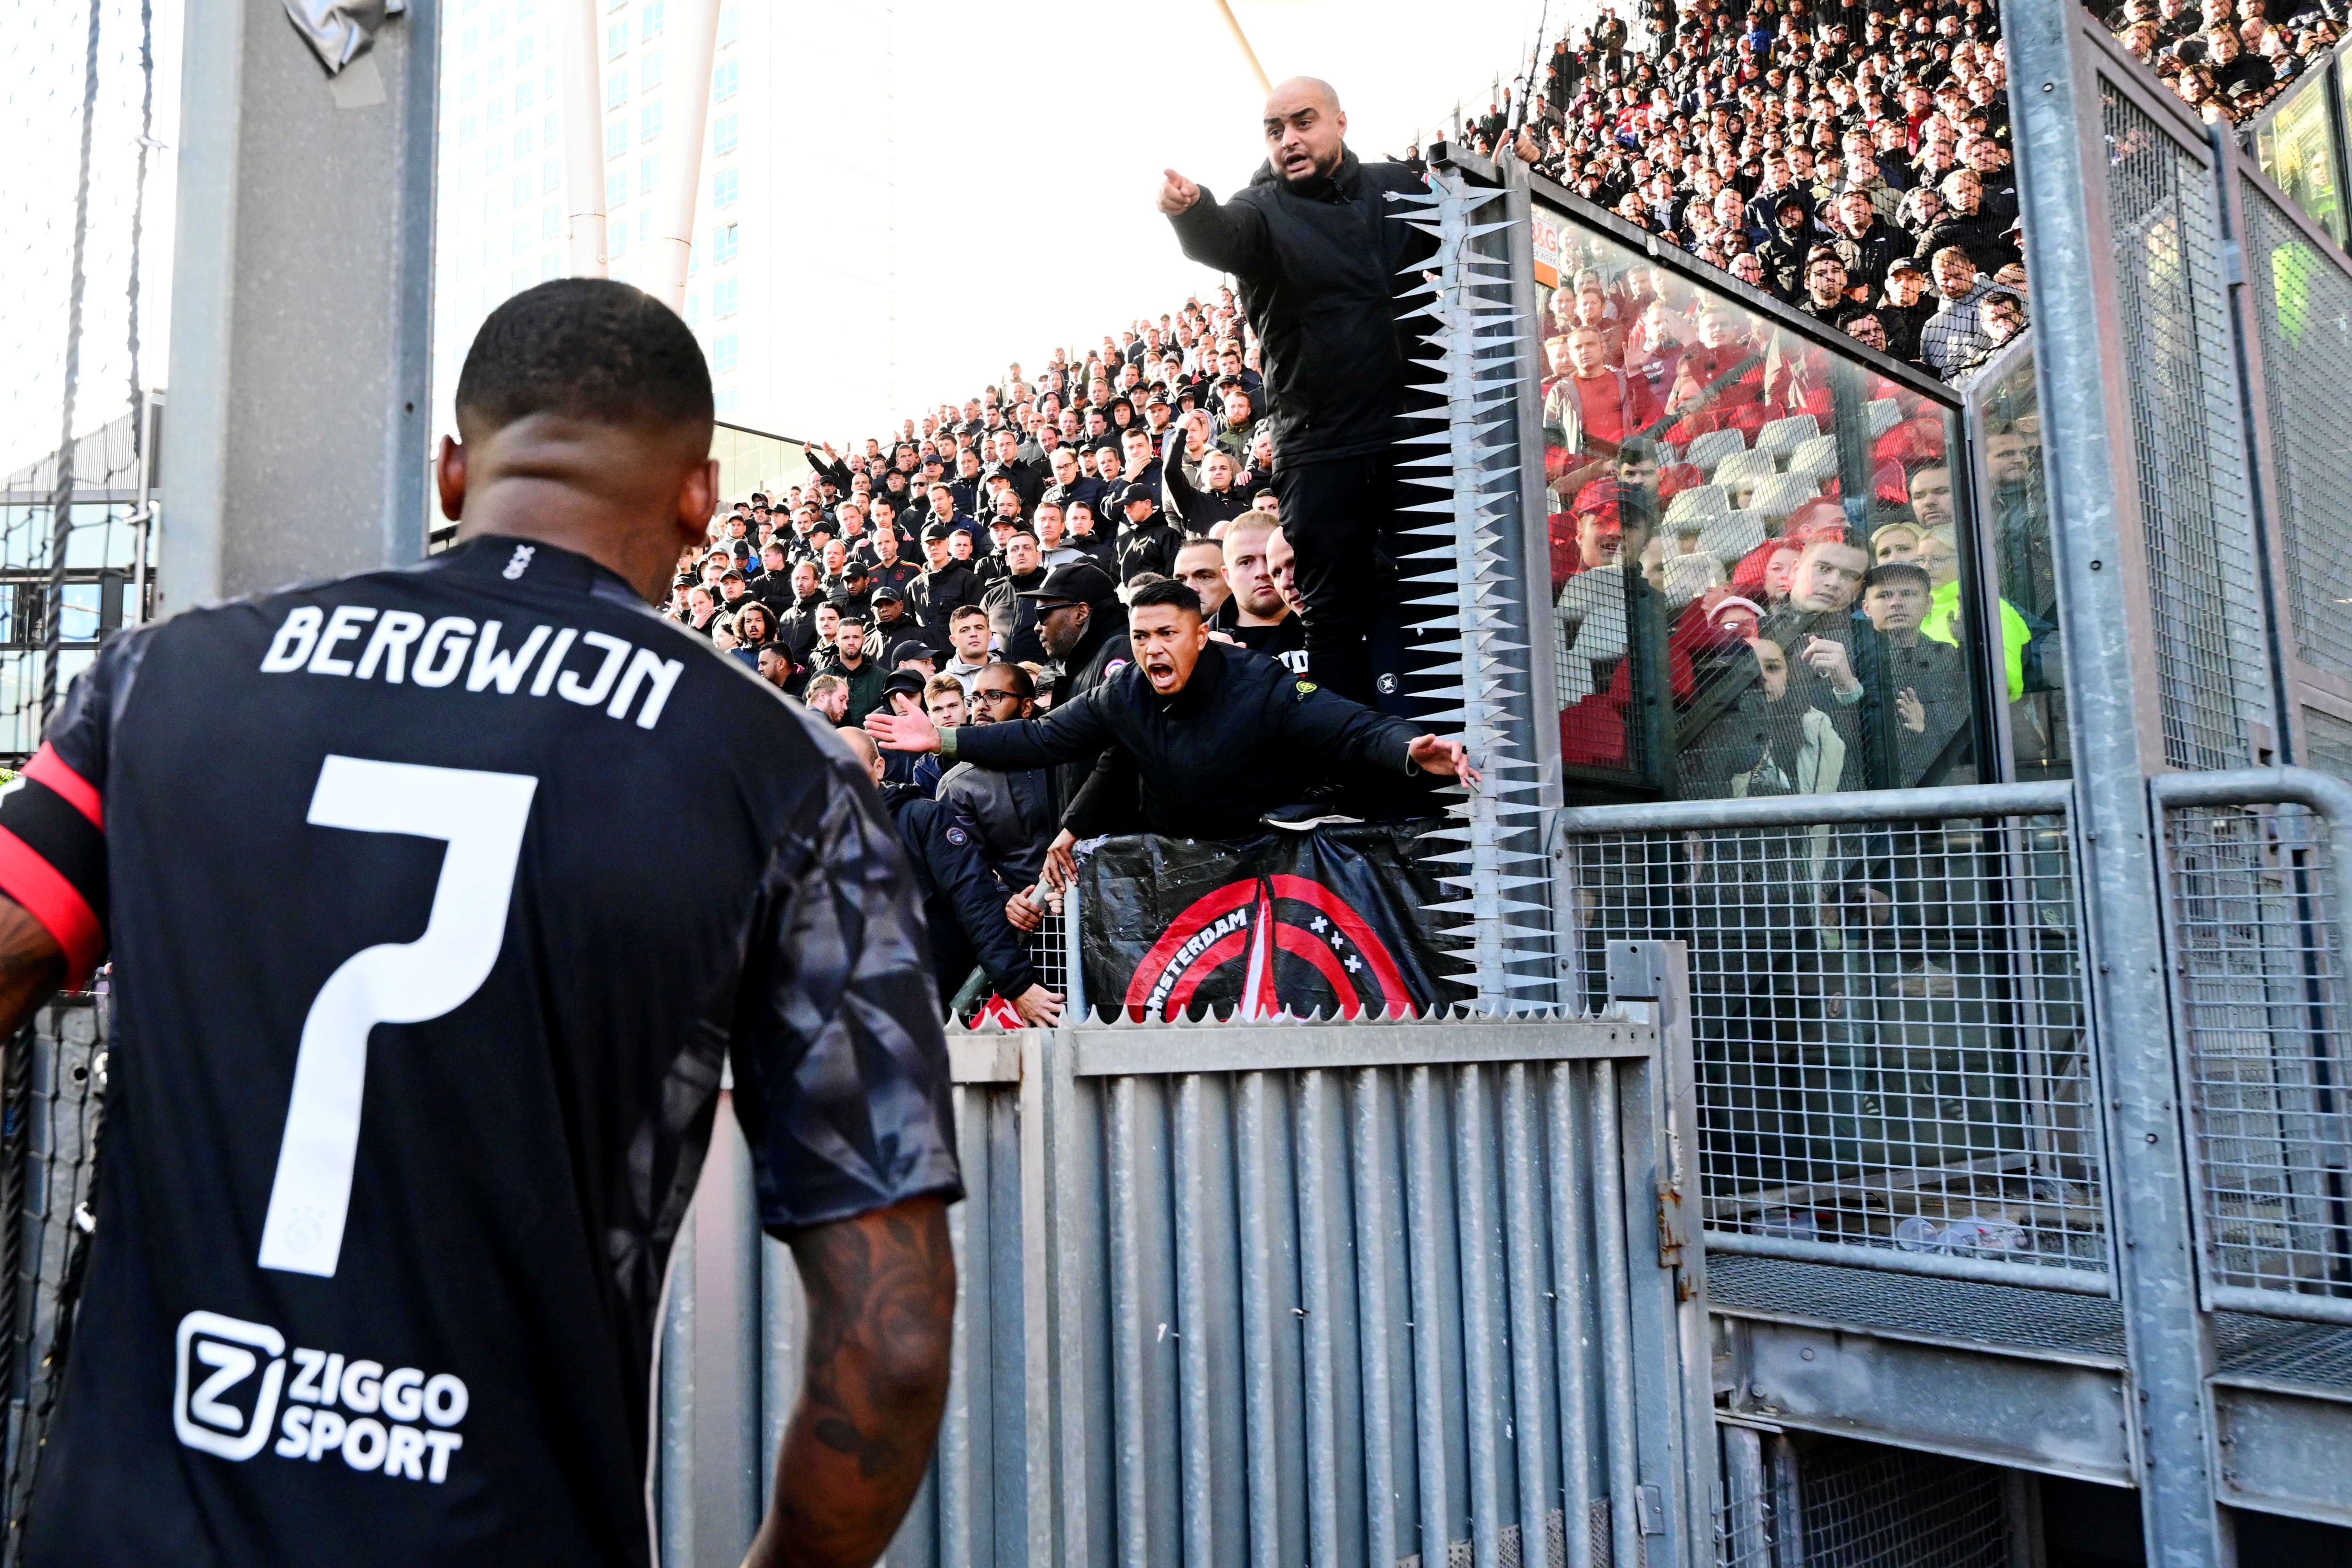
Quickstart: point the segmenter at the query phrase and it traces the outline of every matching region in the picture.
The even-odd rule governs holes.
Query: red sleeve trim
[[[104,830],[103,807],[100,793],[66,763],[45,742],[22,769],[23,775],[43,784],[66,800],[95,826]]]
[[[0,891],[22,906],[58,943],[67,957],[67,987],[79,990],[94,970],[106,950],[106,937],[85,899],[66,878],[15,834],[0,826]]]

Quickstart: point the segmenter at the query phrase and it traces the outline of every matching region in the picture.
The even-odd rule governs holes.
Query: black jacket
[[[1024,942],[1004,916],[1004,894],[982,858],[978,829],[954,807],[927,798],[911,784],[884,784],[879,790],[908,853],[929,931],[936,982],[942,1005],[959,990],[975,964],[982,968],[994,990],[1010,1000],[1037,982]]]
[[[1254,833],[1265,811],[1296,801],[1324,776],[1375,766],[1399,774],[1410,771],[1406,752],[1419,731],[1410,722],[1376,712],[1292,676],[1280,663],[1242,648],[1212,641],[1203,650],[1186,688],[1163,700],[1131,662],[1088,692],[1055,705],[1045,719],[956,729],[949,743],[956,759],[1004,769],[1045,766],[1096,758],[1115,748],[1133,766],[1143,830],[1171,837],[1229,838]]]
[[[1037,635],[1035,601],[1018,596],[1023,589],[1035,589],[1047,575],[1042,567],[1023,577],[1005,573],[995,577],[983,591],[982,604],[989,616],[992,634],[1005,661],[1016,663],[1026,661],[1044,663],[1048,657]]]
[[[962,605],[981,605],[981,590],[970,564],[951,559],[946,568],[919,572],[907,592],[908,610],[916,616],[928,641],[943,655],[949,648],[949,620],[954,610]]]
[[[1164,514],[1155,512],[1141,528],[1120,527],[1116,537],[1117,578],[1123,584],[1149,573],[1172,576],[1175,555],[1184,540],[1181,531],[1167,521]]]
[[[1181,461],[1167,464],[1164,469],[1165,504],[1168,514],[1180,520],[1186,533],[1205,536],[1213,527],[1252,509],[1255,491],[1236,486],[1221,492],[1199,488],[1186,474]]]
[[[1187,257],[1234,275],[1243,310],[1260,341],[1269,422],[1278,461],[1301,462],[1374,453],[1388,448],[1405,402],[1408,364],[1420,342],[1418,331],[1396,320],[1395,295],[1411,263],[1433,254],[1433,240],[1406,220],[1423,209],[1386,199],[1386,193],[1425,193],[1425,185],[1400,163],[1364,163],[1345,151],[1335,174],[1291,184],[1263,164],[1246,188],[1223,204],[1204,189],[1192,205],[1170,219]]]

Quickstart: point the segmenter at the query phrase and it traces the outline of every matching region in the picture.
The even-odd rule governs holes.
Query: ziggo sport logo
[[[1372,926],[1348,902],[1322,883],[1295,875],[1278,874],[1228,883],[1198,900],[1178,915],[1137,966],[1123,1000],[1132,1018],[1174,1019],[1186,1014],[1201,986],[1230,963],[1244,962],[1239,1017],[1275,1016],[1285,1010],[1277,982],[1276,954],[1287,953],[1311,966],[1337,998],[1340,1016],[1353,1017],[1368,1010],[1409,1010],[1416,1004],[1393,957]]]
[[[295,1377],[289,1386],[285,1337],[275,1328],[203,1310],[186,1313],[177,1328],[173,1418],[176,1436],[185,1446],[233,1461],[249,1460],[263,1448],[275,1426],[282,1435],[270,1450],[279,1458],[316,1462],[332,1451],[352,1469],[436,1484],[446,1481],[451,1454],[464,1446],[457,1426],[466,1415],[470,1397],[463,1381],[451,1373],[428,1376],[416,1367],[387,1370],[378,1362],[305,1348],[292,1351]],[[281,1395],[289,1402],[281,1421],[277,1417]]]

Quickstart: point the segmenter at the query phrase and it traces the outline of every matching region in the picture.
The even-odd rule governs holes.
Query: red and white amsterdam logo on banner
[[[1276,983],[1276,952],[1288,953],[1313,966],[1338,998],[1340,1015],[1352,1017],[1369,1010],[1411,1011],[1413,1000],[1390,952],[1369,922],[1329,888],[1304,877],[1278,874],[1232,882],[1201,898],[1177,917],[1139,964],[1123,999],[1131,1017],[1171,1019],[1183,1016],[1202,984],[1228,964],[1244,963],[1238,1017],[1272,1017],[1286,1010]]]

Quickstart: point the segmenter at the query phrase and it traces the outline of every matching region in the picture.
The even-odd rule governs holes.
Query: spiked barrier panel
[[[1423,301],[1401,318],[1429,321],[1420,403],[1408,416],[1438,427],[1403,437],[1399,479],[1428,496],[1399,509],[1415,520],[1395,540],[1411,615],[1426,653],[1439,656],[1421,671],[1411,695],[1433,706],[1423,716],[1440,733],[1460,733],[1485,780],[1476,789],[1452,789],[1448,825],[1427,835],[1440,884],[1456,895],[1428,908],[1451,921],[1446,933],[1481,1013],[1510,1010],[1551,989],[1549,879],[1536,832],[1540,784],[1526,723],[1529,638],[1516,602],[1520,453],[1517,435],[1526,327],[1510,300],[1506,190],[1471,184],[1458,170],[1433,167],[1428,194],[1390,195],[1404,210],[1390,215],[1433,236],[1438,249],[1398,299]]]

